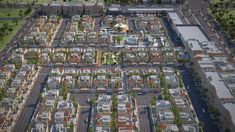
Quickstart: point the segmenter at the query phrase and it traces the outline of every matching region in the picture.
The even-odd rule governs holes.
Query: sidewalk
[[[97,64],[96,62],[97,66],[101,66],[102,64],[102,52],[99,48],[97,54]]]

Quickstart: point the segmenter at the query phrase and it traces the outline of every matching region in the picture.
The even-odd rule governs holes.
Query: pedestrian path
[[[99,66],[102,64],[101,60],[102,62],[101,56],[102,58],[102,53],[101,55],[102,51],[99,49],[98,48],[97,57],[97,66]]]

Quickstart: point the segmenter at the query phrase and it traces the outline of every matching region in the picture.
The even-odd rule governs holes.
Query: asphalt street
[[[43,89],[45,80],[50,70],[49,68],[42,68],[39,72],[34,85],[31,87],[33,87],[23,109],[20,114],[19,119],[16,123],[15,128],[14,126],[13,132],[24,132],[25,130],[25,126],[30,123],[31,118],[35,109],[37,105],[38,100],[38,96],[41,90]]]
[[[206,132],[219,132],[219,131],[218,127],[214,124],[212,119],[211,119],[209,111],[208,113],[208,108],[206,103],[201,97],[200,92],[196,87],[194,84],[193,76],[192,75],[189,69],[188,69],[184,67],[178,67],[179,70],[182,71],[181,73],[184,84],[187,89],[188,87],[187,91],[190,98],[193,106],[197,115],[199,120],[204,122],[204,124],[203,131]],[[203,109],[205,110],[203,113]]]
[[[80,112],[78,118],[77,130],[80,132],[86,132],[89,125],[89,124],[84,121],[86,120],[84,119],[89,118],[89,116],[91,113],[90,114],[91,110],[90,112],[90,106],[87,102],[87,99],[90,98],[90,100],[94,99],[96,95],[96,94],[79,93],[78,94],[71,93],[70,95],[70,99],[73,99],[75,97],[77,100],[80,106]]]
[[[163,18],[162,21],[163,23],[161,24],[165,26],[163,27],[167,30],[167,34],[169,35],[171,43],[175,44],[174,45],[174,47],[178,47],[183,46],[182,41],[181,43],[180,39],[176,34],[176,33],[172,28],[168,20],[166,19],[168,18]]]
[[[52,43],[52,46],[59,46],[59,44],[62,38],[63,34],[66,29],[67,24],[69,19],[67,18],[63,18],[60,26],[57,30],[56,34]]]
[[[208,8],[209,4],[209,0],[187,0],[189,8],[192,9],[204,9]]]
[[[154,95],[156,96],[155,94],[151,93],[152,94],[148,94],[138,95],[136,96],[137,106],[139,118],[140,131],[143,132],[151,132],[149,119],[148,116],[147,106],[149,106],[150,102],[150,101]]]

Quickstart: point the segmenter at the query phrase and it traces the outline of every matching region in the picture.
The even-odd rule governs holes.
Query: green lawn
[[[208,9],[208,10],[220,24],[224,29],[231,37],[231,39],[235,39],[235,20],[234,22],[235,14],[235,9],[219,9],[221,8],[217,9],[212,7]],[[231,16],[231,20],[230,18]]]
[[[235,10],[229,10],[228,14],[226,16],[226,13],[221,17],[225,19],[228,18],[229,18],[229,14],[232,14],[233,17],[235,17]]]
[[[213,4],[218,3],[222,1],[219,0],[210,0],[212,4],[213,2]],[[223,0],[223,2],[229,2],[229,0]]]
[[[22,3],[23,4],[32,3],[34,0],[0,0],[0,3],[4,3],[2,4],[7,3],[7,1],[10,3]],[[44,4],[45,3],[54,1],[63,2],[63,0],[35,0],[36,3],[37,4]],[[95,0],[71,0],[72,1],[77,1],[81,2],[90,1],[97,1]],[[100,1],[102,2],[104,0],[97,0]],[[70,0],[66,0],[66,1],[70,1]]]
[[[10,3],[20,3],[25,4],[32,3],[34,0],[2,0],[0,3],[7,3],[7,1]],[[64,0],[35,0],[36,5],[37,4],[43,4],[48,2],[57,1],[61,2]]]
[[[0,9],[0,18],[9,18],[7,17],[12,18],[16,18],[20,17],[20,14],[22,14],[23,17],[24,13],[24,11],[27,9],[9,9],[5,8],[7,9]],[[20,13],[21,10],[23,12]],[[10,16],[8,16],[9,13]]]
[[[8,18],[7,12],[8,13],[10,14],[9,18],[16,18],[20,17],[20,10],[22,10],[22,18],[18,19],[17,22],[12,20],[0,20],[0,50],[2,50],[5,46],[12,38],[20,28],[23,23],[25,18],[31,14],[32,12],[29,14],[28,15],[24,15],[24,11],[25,13],[26,9],[12,9],[8,8],[10,9],[5,8],[7,9],[0,9],[0,18]],[[7,27],[6,29],[6,24],[4,27],[4,23],[7,23]]]
[[[115,52],[111,52],[105,53],[102,52],[102,64],[112,65],[113,64],[118,64],[119,62],[119,53]]]
[[[11,39],[16,33],[19,29],[22,24],[23,24],[23,20],[21,19],[22,20],[18,20],[17,24],[15,23],[12,22],[14,21],[0,21],[0,29],[3,25],[3,23],[8,23],[9,27],[10,27],[14,30],[12,32],[8,32],[10,31],[4,33],[4,37],[3,37],[1,41],[0,39],[0,50],[2,50],[5,46]]]

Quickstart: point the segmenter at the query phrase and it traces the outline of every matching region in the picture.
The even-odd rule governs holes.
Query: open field
[[[213,2],[213,4],[221,2],[221,0],[210,0],[212,4]],[[229,2],[231,0],[225,0],[222,2]]]
[[[31,3],[35,0],[8,0],[8,2],[11,3],[21,3],[24,4]],[[36,0],[35,4],[36,3],[39,4],[43,4],[47,2],[51,2],[53,0]],[[2,0],[0,3],[4,3],[2,4],[7,3],[7,0]]]
[[[27,12],[25,15],[26,8],[18,9],[7,8],[5,9],[0,9],[0,50],[2,50],[5,46],[12,38],[17,32],[20,28],[23,23],[25,18],[31,14],[32,13],[27,14]],[[11,20],[10,18],[19,18],[16,20]],[[9,18],[9,20],[1,20],[1,18],[3,19],[7,19]]]
[[[20,17],[20,14],[22,14],[22,16],[23,16],[26,9],[13,9],[15,10],[11,9],[0,9],[0,18],[16,18]]]
[[[7,3],[7,1],[10,3],[20,3],[24,4],[31,3],[35,0],[1,0],[3,1],[0,1],[0,3],[5,4],[3,3]],[[63,2],[63,0],[36,0],[35,1],[36,4],[43,4],[54,1]],[[76,1],[82,2],[91,1],[91,2],[95,0],[72,0],[70,1],[78,2]],[[104,0],[97,0],[102,2]],[[68,1],[70,0],[68,0],[66,0]]]
[[[4,24],[4,23],[8,23],[8,27],[14,30],[11,31],[5,31],[3,34],[2,40],[1,38],[0,41],[0,50],[2,50],[5,46],[11,39],[16,33],[19,29],[22,24],[23,24],[23,20],[21,19],[22,20],[18,20],[17,25],[15,22],[11,21],[0,21],[0,28],[2,28]]]

